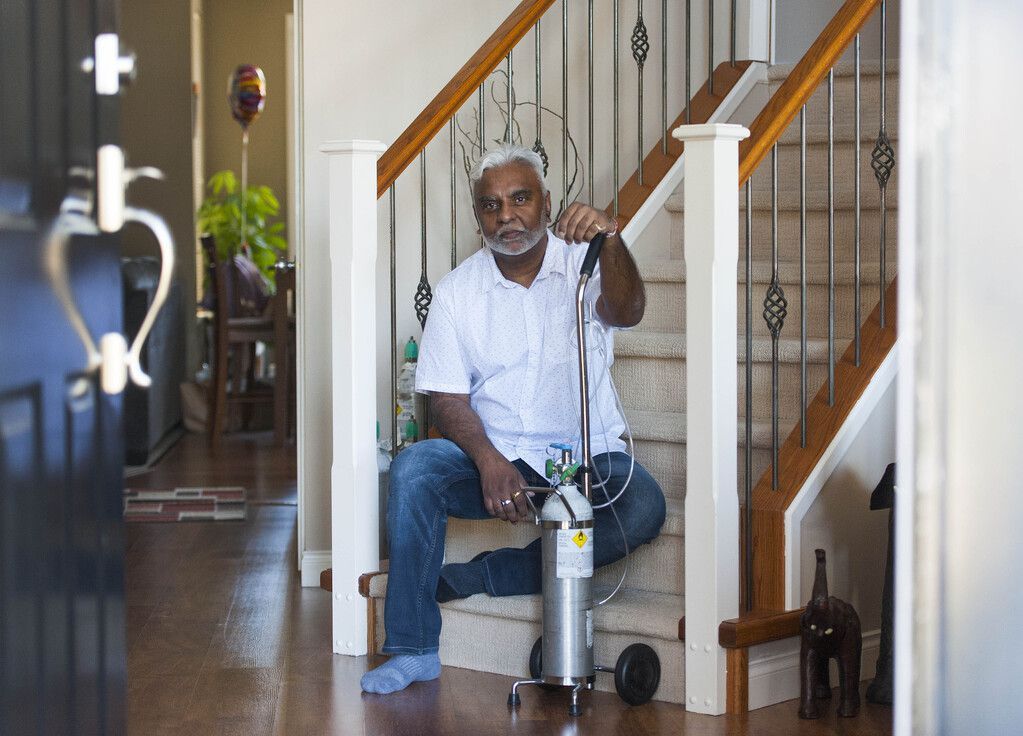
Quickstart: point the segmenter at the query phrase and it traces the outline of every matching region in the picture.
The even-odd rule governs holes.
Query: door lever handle
[[[160,310],[166,301],[170,288],[174,265],[174,247],[173,238],[164,220],[153,212],[141,208],[125,207],[125,222],[135,222],[150,230],[157,241],[161,254],[161,271],[153,301],[130,348],[123,335],[118,332],[107,333],[101,337],[97,346],[76,304],[67,270],[67,249],[71,238],[76,235],[99,236],[100,230],[87,213],[88,205],[77,197],[69,196],[47,234],[44,256],[44,265],[52,287],[72,327],[82,342],[86,355],[86,373],[99,369],[101,387],[106,394],[117,395],[123,391],[129,379],[141,388],[150,387],[152,380],[141,367],[141,350]],[[87,388],[83,385],[74,390],[79,394]]]
[[[148,388],[152,382],[150,376],[143,371],[140,361],[142,348],[155,321],[168,296],[173,275],[175,257],[173,237],[165,221],[158,215],[148,210],[129,206],[125,208],[125,222],[134,222],[150,230],[157,242],[161,252],[161,270],[153,301],[125,358],[128,374],[133,382],[139,387]]]

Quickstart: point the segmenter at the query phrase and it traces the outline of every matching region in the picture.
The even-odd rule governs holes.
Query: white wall
[[[821,548],[827,552],[827,568],[830,594],[849,602],[859,614],[863,632],[881,628],[880,606],[887,552],[888,510],[870,511],[870,495],[882,477],[886,466],[895,460],[896,385],[893,381],[889,386],[801,522],[800,549],[800,604],[810,600],[815,572],[814,549]]]
[[[303,551],[329,550],[330,393],[329,378],[329,265],[327,261],[326,158],[317,148],[323,141],[356,138],[391,142],[518,4],[515,0],[442,0],[428,5],[387,0],[350,0],[342,8],[328,0],[297,0],[301,32],[303,101],[301,105],[305,202],[303,217],[304,241],[299,250],[301,300],[300,340],[304,347],[299,483],[303,509]],[[399,343],[421,333],[411,302],[420,276],[419,166],[416,161],[397,183],[397,305]],[[595,76],[595,202],[602,208],[611,200],[612,83],[611,56],[606,39],[612,35],[610,2],[598,2],[595,26],[597,69]],[[428,278],[433,286],[451,268],[449,135],[446,128],[428,149]],[[620,27],[621,137],[621,182],[634,172],[636,164],[636,67],[629,47],[636,7],[622,3]],[[570,130],[578,143],[585,169],[587,152],[586,4],[577,1],[570,5]],[[378,400],[383,436],[389,433],[389,239],[388,198],[380,200],[380,255],[378,259],[377,361],[381,375]],[[660,3],[646,3],[644,18],[652,45],[645,68],[644,149],[649,150],[660,135]],[[561,4],[556,4],[542,24],[543,105],[561,109]],[[669,123],[682,108],[683,49],[679,39],[683,20],[681,3],[670,3],[669,18],[675,37],[669,44]],[[472,253],[478,244],[462,167],[458,169],[457,220],[458,260]],[[517,101],[534,100],[534,43],[531,31],[513,57]],[[707,64],[700,2],[693,2],[692,90],[705,82]],[[549,181],[556,200],[560,198],[560,122],[545,114],[543,138],[553,161]],[[716,3],[715,36],[719,63],[728,54],[728,3]],[[517,112],[525,142],[534,140],[533,107],[521,106]],[[499,137],[502,126],[495,102],[487,107],[487,139]],[[474,126],[475,97],[458,117],[468,129]],[[738,41],[764,45],[747,32]]]
[[[1023,153],[1008,122],[1023,118],[1023,89],[1021,85],[1023,8],[1018,0],[906,0],[904,41],[899,199],[899,325],[912,350],[903,357],[899,415],[899,502],[896,589],[896,734],[1018,734],[1023,715],[1019,684],[1023,677],[1023,646],[1019,634],[1019,613],[1023,608],[1021,521],[1023,517],[1023,460],[1019,427],[1023,409],[1020,381],[1023,347],[1019,316],[1023,308],[1023,238],[1019,224],[1023,195],[1018,179]]]
[[[779,64],[794,63],[802,57],[816,38],[844,3],[844,0],[774,0],[775,54],[773,62]],[[880,59],[880,11],[876,10],[861,32],[861,52],[863,60]],[[888,39],[886,56],[890,59],[899,59],[899,0],[887,0]],[[850,51],[842,58],[849,59],[853,58]]]

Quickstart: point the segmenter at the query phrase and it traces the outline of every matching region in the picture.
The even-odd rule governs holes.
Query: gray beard
[[[505,246],[505,244],[498,239],[492,239],[485,236],[483,238],[485,243],[493,252],[508,256],[516,256],[524,254],[529,251],[539,243],[546,231],[546,226],[541,226],[533,231],[529,231],[527,238],[527,242],[531,241],[529,245],[518,250],[514,250]]]

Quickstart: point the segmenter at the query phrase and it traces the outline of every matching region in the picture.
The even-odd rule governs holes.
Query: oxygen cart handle
[[[590,242],[584,260],[580,269],[580,274],[588,277],[592,276],[592,274],[598,259],[600,251],[607,237],[605,233],[601,232],[596,235]]]

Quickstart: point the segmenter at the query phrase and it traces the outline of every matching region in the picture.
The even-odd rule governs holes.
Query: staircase
[[[595,658],[598,664],[613,666],[619,653],[630,643],[643,642],[653,647],[660,657],[663,678],[656,699],[682,704],[685,694],[684,631],[684,547],[686,342],[683,330],[686,284],[682,246],[683,218],[681,194],[675,194],[664,203],[664,216],[671,218],[671,241],[653,257],[643,257],[644,248],[636,248],[649,299],[645,319],[635,330],[616,333],[613,374],[635,439],[637,459],[659,480],[667,497],[667,518],[659,538],[630,555],[627,583],[611,602],[595,611]],[[527,676],[530,647],[541,632],[540,596],[496,598],[480,595],[444,604],[440,656],[443,664],[521,677]],[[807,392],[811,397],[827,379],[827,89],[824,85],[807,104]],[[780,279],[790,307],[779,345],[780,432],[783,439],[798,421],[800,396],[800,325],[801,309],[799,269],[799,130],[797,121],[780,139],[778,213]],[[770,156],[753,178],[753,363],[752,462],[754,482],[769,467],[771,454],[771,338],[760,312],[771,277],[771,219]],[[855,217],[851,161],[854,147],[852,66],[835,68],[835,227],[836,355],[840,355],[853,336],[853,233]],[[877,64],[862,67],[861,263],[863,319],[879,300],[879,193],[870,164],[878,113]],[[447,529],[446,560],[463,561],[482,551],[504,546],[523,546],[538,535],[537,527],[451,519]],[[745,340],[745,268],[741,268],[736,294],[739,306],[739,383],[740,431],[736,441],[740,490],[744,481]],[[365,592],[370,599],[377,649],[384,640],[383,614],[386,573],[369,578]],[[889,182],[888,281],[895,275],[895,182]],[[594,592],[598,600],[618,582],[624,562],[597,571]],[[766,101],[788,75],[791,67],[774,67],[753,97]],[[889,64],[889,120],[896,121],[897,71]],[[595,687],[613,692],[613,678],[599,675]],[[745,254],[745,229],[741,226],[740,254]],[[896,143],[896,131],[889,123],[889,137]]]

